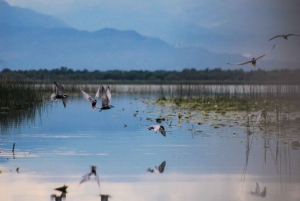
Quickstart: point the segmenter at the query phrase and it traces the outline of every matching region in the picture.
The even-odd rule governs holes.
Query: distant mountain
[[[0,24],[6,24],[12,26],[16,26],[35,27],[56,28],[64,27],[68,27],[68,25],[61,20],[52,16],[39,13],[29,9],[27,9],[11,6],[6,2],[2,0],[0,0]]]
[[[161,69],[168,70],[180,70],[184,68],[194,68],[198,69],[213,68],[228,68],[232,69],[241,68],[240,66],[228,66],[226,62],[241,62],[247,60],[240,55],[226,54],[219,54],[211,52],[206,49],[198,47],[174,47],[157,38],[143,36],[134,31],[122,31],[114,29],[104,29],[94,32],[81,31],[71,28],[62,21],[51,16],[41,14],[31,10],[11,6],[4,1],[0,0],[0,70],[4,68],[19,69],[37,69],[44,68],[51,69],[63,66],[74,69],[103,70],[115,69],[126,70],[140,69],[155,70]],[[273,68],[277,65],[286,66],[286,64],[266,60],[262,60],[259,65],[263,68]],[[252,68],[244,67],[247,70]]]

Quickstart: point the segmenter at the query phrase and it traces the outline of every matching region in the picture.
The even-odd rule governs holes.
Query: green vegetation
[[[0,72],[0,76],[2,75],[8,76],[15,79],[30,80],[36,83],[43,83],[57,81],[67,83],[90,83],[88,84],[97,83],[139,83],[143,84],[156,83],[213,83],[228,83],[243,84],[247,83],[260,84],[270,83],[275,84],[281,83],[300,84],[299,74],[300,76],[300,69],[292,70],[277,70],[267,71],[258,69],[258,70],[246,72],[241,69],[237,70],[205,69],[206,70],[184,69],[181,71],[171,71],[159,70],[155,71],[141,70],[133,70],[127,71],[117,70],[101,71],[97,70],[93,71],[83,70],[74,70],[64,67],[55,69],[49,70],[45,69],[35,70],[16,70],[4,69]]]

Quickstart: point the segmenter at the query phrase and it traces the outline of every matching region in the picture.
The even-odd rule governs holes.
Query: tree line
[[[7,68],[4,69],[0,72],[0,76],[10,77],[12,79],[25,80],[29,80],[37,82],[51,82],[55,80],[63,82],[84,82],[88,83],[109,82],[128,82],[132,83],[137,82],[144,83],[157,83],[198,82],[215,83],[213,82],[242,83],[283,83],[300,84],[300,69],[293,69],[295,70],[288,69],[274,70],[268,71],[260,69],[257,70],[245,71],[241,69],[235,70],[223,70],[219,68],[199,70],[193,68],[189,69],[184,69],[180,71],[175,71],[158,70],[154,71],[144,70],[130,70],[126,71],[122,70],[116,70],[100,71],[98,70],[90,71],[86,69],[80,70],[75,70],[65,67],[61,67],[50,70],[46,69],[32,70],[11,70]]]

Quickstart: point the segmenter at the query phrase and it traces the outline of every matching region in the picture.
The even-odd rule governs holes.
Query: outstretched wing
[[[276,44],[272,47],[272,48],[262,55],[256,58],[255,60],[257,60],[263,57],[267,54],[272,50],[275,48]]]
[[[93,100],[89,94],[80,89],[82,95],[88,102],[92,103],[93,101]]]
[[[97,100],[99,98],[100,94],[100,88],[98,88],[98,89],[95,96],[95,100]]]
[[[62,102],[65,108],[66,108],[66,98],[62,98]]]
[[[166,136],[166,132],[163,126],[159,126],[159,131],[165,138]]]
[[[294,34],[288,34],[286,35],[287,37],[292,36],[296,36],[300,37],[300,35]]]
[[[244,65],[252,62],[252,60],[248,61],[245,61],[247,62],[233,64],[231,63],[226,63],[229,65]]]
[[[255,193],[256,195],[260,195],[261,193],[260,192],[260,188],[258,183],[256,183],[256,188]]]
[[[56,82],[53,83],[57,86],[55,87],[57,87],[56,92],[57,95],[63,95],[64,91],[64,87],[60,84]]]
[[[106,94],[108,98],[108,105],[111,101],[111,95],[110,88],[111,87],[107,86]]]
[[[109,104],[109,100],[106,92],[103,86],[102,87],[101,92],[102,106],[103,107],[107,107]]]
[[[166,161],[165,161],[163,162],[162,162],[160,166],[158,168],[159,173],[163,173],[164,170],[166,165]]]
[[[91,173],[87,173],[89,174],[84,175],[81,181],[80,180],[80,185],[82,183],[90,180]]]
[[[268,40],[269,41],[270,41],[278,37],[283,37],[285,35],[277,35]]]

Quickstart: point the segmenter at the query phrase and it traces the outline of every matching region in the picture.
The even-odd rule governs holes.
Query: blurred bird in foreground
[[[66,97],[67,99],[68,95],[64,94],[64,87],[58,83],[56,82],[54,82],[54,83],[56,87],[56,93],[53,93],[51,96],[51,100],[56,101],[57,99],[61,99],[64,106],[66,109]]]
[[[90,166],[91,168],[91,172],[83,176],[83,178],[80,183],[80,184],[82,183],[90,180],[92,175],[94,175],[97,182],[100,187],[99,177],[96,172],[97,166]]]
[[[57,201],[61,201],[66,198],[66,194],[67,192],[66,190],[68,186],[64,185],[64,186],[56,188],[54,189],[61,192],[61,194],[62,195],[58,196],[54,194],[53,194],[50,196],[51,200]]]
[[[100,92],[100,88],[99,87],[95,95],[95,99],[94,99],[87,93],[80,89],[82,95],[86,100],[92,104],[91,109],[96,109],[98,108],[96,104],[97,104],[97,99],[98,99],[100,95],[99,90]]]
[[[156,165],[154,169],[148,168],[147,171],[153,173],[163,173],[166,165],[166,161],[165,161],[161,163],[162,164],[157,167]]]

